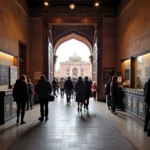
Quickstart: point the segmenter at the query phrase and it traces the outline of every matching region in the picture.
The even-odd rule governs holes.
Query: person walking
[[[110,84],[112,80],[112,77],[110,77],[108,81],[105,85],[105,90],[106,100],[108,108],[109,111],[111,108],[111,102],[110,89]]]
[[[85,100],[84,107],[87,111],[89,108],[89,100],[91,92],[92,85],[90,81],[89,82],[88,77],[85,77],[85,81],[84,82],[86,87],[86,91]]]
[[[94,100],[96,100],[97,87],[96,81],[94,81],[92,87],[92,91],[94,96]]]
[[[34,85],[32,83],[30,79],[27,79],[28,86],[29,96],[29,100],[27,102],[27,109],[28,111],[29,107],[32,109],[33,109],[33,105],[32,107],[33,103],[34,89]]]
[[[65,89],[67,101],[67,105],[68,103],[72,103],[70,101],[73,88],[73,84],[71,80],[70,79],[72,78],[68,77],[68,79],[65,83]]]
[[[144,127],[144,131],[147,132],[147,136],[149,136],[150,138],[150,77],[146,83],[145,82],[144,89],[145,103],[145,116]]]
[[[60,90],[61,94],[61,97],[64,97],[64,85],[65,83],[63,78],[62,78],[59,83]]]
[[[44,120],[44,115],[45,117],[45,121],[49,120],[48,119],[48,100],[49,102],[48,98],[52,91],[52,89],[50,83],[47,81],[45,76],[43,74],[40,78],[40,79],[37,83],[35,87],[36,93],[38,94],[40,103],[40,109],[41,117],[39,119],[42,123]],[[45,106],[45,111],[44,109]]]
[[[53,95],[57,97],[56,91],[57,89],[57,85],[56,78],[54,78],[51,84],[52,84],[53,94]]]
[[[78,113],[80,111],[82,111],[82,107],[85,101],[86,91],[86,86],[82,79],[82,77],[79,77],[79,78],[75,86],[76,95],[77,109]]]
[[[27,123],[24,120],[25,113],[25,109],[26,103],[29,99],[28,87],[27,84],[26,77],[25,75],[21,75],[20,79],[18,79],[14,85],[13,92],[14,101],[17,103],[17,118],[16,123],[19,124],[19,119],[20,113],[21,111],[21,124]]]
[[[76,99],[75,98],[75,94],[76,96],[75,91],[76,79],[74,77],[72,83],[73,81],[73,85],[72,96],[72,98]]]
[[[114,114],[115,112],[117,103],[118,95],[118,82],[117,81],[118,77],[117,76],[113,76],[112,81],[110,84],[110,89],[111,103],[111,110]]]

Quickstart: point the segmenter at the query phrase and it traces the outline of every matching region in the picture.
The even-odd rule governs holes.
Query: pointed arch
[[[85,38],[79,35],[73,33],[71,34],[70,34],[66,36],[65,36],[58,41],[55,45],[54,50],[54,55],[56,55],[57,48],[63,43],[69,40],[74,38],[75,39],[81,42],[82,42],[87,45],[90,50],[91,56],[92,54],[92,47],[89,41]]]

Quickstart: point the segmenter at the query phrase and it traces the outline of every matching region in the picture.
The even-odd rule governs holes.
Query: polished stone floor
[[[128,113],[118,112],[118,115],[114,115],[109,111],[108,111],[105,103],[101,103],[96,101],[90,100],[90,108],[88,112],[84,110],[81,114],[77,112],[76,104],[73,99],[70,105],[66,105],[66,100],[59,97],[54,102],[49,104],[49,120],[46,122],[40,123],[37,118],[39,117],[39,105],[35,105],[33,110],[27,110],[25,120],[28,122],[24,125],[15,126],[15,118],[11,121],[0,127],[0,150],[150,150],[150,140],[143,131],[143,121],[139,120],[134,117],[129,115]]]

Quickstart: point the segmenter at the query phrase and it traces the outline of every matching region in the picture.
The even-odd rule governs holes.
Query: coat
[[[85,101],[86,91],[86,86],[84,82],[82,81],[78,81],[75,86],[76,96],[76,102],[84,102]]]
[[[39,80],[35,87],[35,90],[38,95],[40,100],[45,99],[49,100],[48,99],[49,94],[51,94],[52,90],[51,86],[49,82],[43,79]]]
[[[18,102],[23,103],[29,100],[29,96],[27,83],[25,81],[18,79],[14,85],[13,92],[14,101]]]
[[[91,92],[92,84],[90,81],[86,80],[87,81],[84,81],[86,88],[86,97],[90,97]]]
[[[145,83],[144,88],[145,103],[148,105],[149,109],[150,107],[150,79]]]
[[[113,80],[110,84],[110,96],[111,96],[116,99],[118,98],[118,83],[114,81]]]

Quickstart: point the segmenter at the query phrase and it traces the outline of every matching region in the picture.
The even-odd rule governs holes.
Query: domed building
[[[84,77],[87,76],[91,78],[92,76],[92,70],[90,62],[88,62],[82,61],[82,59],[78,54],[74,53],[70,58],[69,56],[69,60],[65,62],[60,62],[60,70],[57,72],[56,72],[55,76],[57,77],[61,77],[65,78],[69,76],[73,78],[79,77],[80,76]]]

